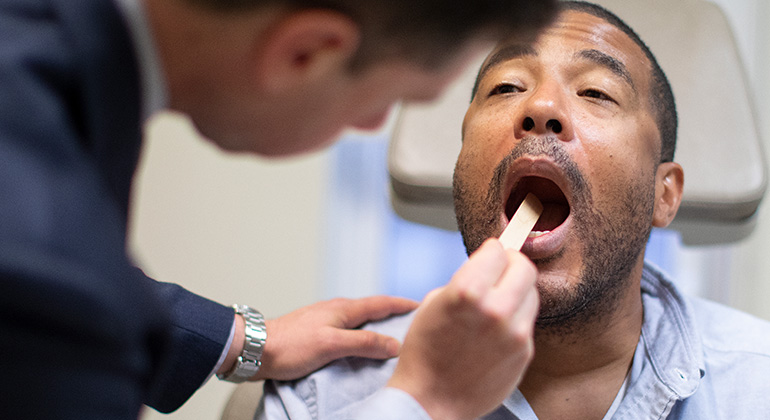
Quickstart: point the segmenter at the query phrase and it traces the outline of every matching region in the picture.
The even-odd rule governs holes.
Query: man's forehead
[[[633,80],[626,66],[627,59],[635,55],[644,62],[648,61],[641,49],[632,39],[619,28],[600,17],[581,11],[562,11],[557,20],[543,32],[534,45],[513,42],[502,43],[489,55],[482,65],[477,78],[478,82],[492,69],[514,59],[530,56],[535,57],[543,53],[544,49],[560,47],[568,44],[576,49],[572,53],[572,59],[585,59],[604,67],[621,77],[633,86]]]

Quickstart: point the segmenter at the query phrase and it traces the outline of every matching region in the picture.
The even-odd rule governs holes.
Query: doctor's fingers
[[[540,302],[539,293],[536,287],[532,287],[519,307],[508,320],[508,332],[514,336],[525,337],[531,338],[533,335],[534,325],[538,315]]]
[[[498,281],[505,271],[509,263],[507,255],[499,241],[492,239],[487,239],[469,258],[458,270],[454,275],[448,286],[456,292],[461,301],[479,302]]]
[[[507,249],[508,265],[498,281],[485,295],[482,300],[482,307],[485,312],[503,319],[509,319],[522,310],[525,304],[532,304],[526,300],[532,299],[532,295],[537,298],[536,282],[537,278],[537,271],[534,265],[529,259],[519,252]],[[530,307],[524,308],[529,311]]]
[[[377,320],[383,319],[391,315],[402,314],[416,309],[419,303],[413,300],[399,297],[381,296],[372,296],[356,299],[352,299],[338,298],[327,301],[328,310],[338,316],[342,328],[355,328],[367,322]]]

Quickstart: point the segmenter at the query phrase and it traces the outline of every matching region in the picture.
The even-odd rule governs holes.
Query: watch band
[[[242,383],[255,375],[258,371],[261,365],[261,358],[264,348],[267,336],[265,324],[263,315],[256,310],[245,305],[233,305],[235,312],[243,317],[245,322],[245,341],[242,353],[237,359],[233,369],[226,373],[217,375],[218,379],[236,383]]]

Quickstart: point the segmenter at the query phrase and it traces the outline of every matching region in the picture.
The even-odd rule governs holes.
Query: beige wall
[[[274,317],[319,299],[322,265],[323,199],[327,186],[328,154],[316,154],[289,160],[272,161],[224,154],[197,136],[184,119],[170,115],[163,115],[149,123],[147,144],[136,185],[130,241],[139,265],[151,276],[159,280],[177,283],[197,293],[225,304],[244,303],[259,308],[267,317]],[[147,408],[142,419],[217,419],[233,386],[213,379],[179,410],[168,417]]]

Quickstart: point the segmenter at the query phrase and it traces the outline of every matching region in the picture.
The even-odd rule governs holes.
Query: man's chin
[[[563,249],[558,252],[542,258],[531,258],[532,262],[536,265],[540,273],[551,271],[558,271],[557,262],[562,259],[564,253]],[[526,256],[530,257],[529,255]]]

